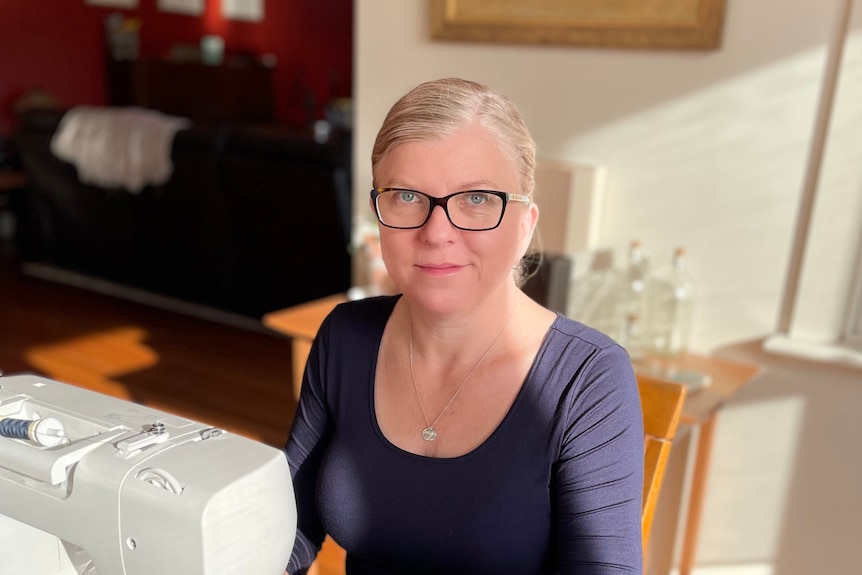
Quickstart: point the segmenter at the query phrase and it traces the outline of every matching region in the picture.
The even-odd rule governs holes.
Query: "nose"
[[[430,216],[425,225],[421,228],[423,236],[429,241],[446,241],[451,234],[457,231],[450,221],[445,211],[442,206],[438,205],[432,209]]]

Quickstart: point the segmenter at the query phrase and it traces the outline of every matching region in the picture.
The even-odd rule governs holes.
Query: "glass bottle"
[[[670,267],[650,278],[646,290],[646,335],[648,351],[652,354],[666,356],[674,356],[686,351],[690,339],[695,303],[695,283],[688,269],[687,252],[682,246],[674,249]]]
[[[570,290],[567,315],[606,334],[613,336],[618,329],[616,322],[616,299],[621,279],[619,270],[614,267],[613,251],[609,249],[599,249],[594,252],[591,261],[589,270],[573,280]]]
[[[648,260],[644,252],[642,244],[639,240],[632,240],[629,245],[627,266],[624,271],[617,299],[617,320],[618,332],[612,335],[622,345],[626,348],[632,358],[641,357],[644,348],[645,302],[644,294],[649,273]]]

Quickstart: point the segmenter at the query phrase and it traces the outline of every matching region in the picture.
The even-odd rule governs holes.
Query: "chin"
[[[404,297],[413,305],[432,313],[443,315],[461,312],[469,305],[463,289],[430,289],[424,288],[420,289],[405,290],[403,293]]]

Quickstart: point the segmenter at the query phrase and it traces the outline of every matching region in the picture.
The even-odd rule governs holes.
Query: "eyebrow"
[[[495,190],[499,188],[493,184],[493,182],[486,180],[473,180],[465,183],[459,188],[464,190],[477,189],[491,189]]]

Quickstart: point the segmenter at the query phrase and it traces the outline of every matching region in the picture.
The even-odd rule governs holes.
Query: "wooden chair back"
[[[642,374],[637,374],[644,423],[645,447],[643,500],[642,517],[642,542],[645,550],[649,537],[650,529],[661,487],[671,448],[671,443],[677,428],[686,394],[686,388],[682,385]]]

